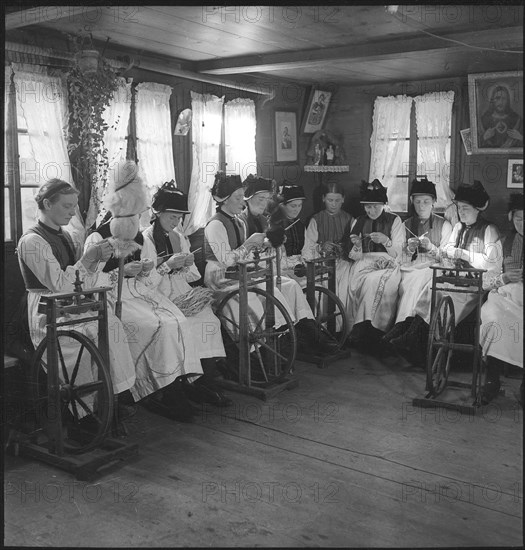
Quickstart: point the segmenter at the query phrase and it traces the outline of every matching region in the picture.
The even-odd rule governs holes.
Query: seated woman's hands
[[[381,232],[371,232],[369,236],[372,241],[377,244],[381,244],[384,245],[390,241],[390,239],[388,236]]]
[[[354,246],[355,247],[359,249],[362,248],[362,241],[361,234],[357,235],[354,234],[350,235],[350,240]]]
[[[505,271],[502,275],[502,280],[504,284],[519,282],[523,280],[523,271],[520,269],[509,269],[511,270]]]
[[[419,246],[420,242],[421,241],[417,238],[413,237],[407,240],[407,249],[411,254],[415,253]]]
[[[103,240],[89,245],[83,255],[81,261],[88,270],[93,270],[100,261],[106,262],[113,254],[113,248],[108,239],[103,239]]]
[[[250,251],[254,248],[260,248],[262,247],[264,243],[265,235],[264,233],[253,233],[244,243],[244,245],[247,250]]]
[[[150,273],[154,266],[154,261],[148,258],[146,258],[142,260],[142,269],[140,273],[141,276],[147,277]]]
[[[189,266],[193,265],[194,261],[194,254],[192,253],[188,253],[187,255],[186,253],[185,261],[184,265],[189,267]]]
[[[143,267],[142,261],[133,261],[124,265],[124,276],[127,277],[136,277],[142,270],[142,265]]]
[[[186,259],[187,255],[183,253],[176,253],[171,256],[166,262],[166,264],[170,269],[175,270],[181,269],[181,268],[185,266]]]

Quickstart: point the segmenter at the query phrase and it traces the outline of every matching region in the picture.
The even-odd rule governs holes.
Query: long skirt
[[[421,263],[416,261],[400,267],[401,279],[399,287],[399,297],[398,301],[396,323],[402,322],[409,317],[415,317],[416,313],[417,305],[421,300],[426,300],[431,286],[433,271],[429,268],[430,262]]]
[[[490,292],[487,300],[481,310],[481,330],[480,343],[482,347],[482,353],[484,357],[488,355],[513,365],[523,368],[523,283],[510,283]]]
[[[351,267],[349,274],[349,285],[345,303],[350,329],[356,324],[366,321],[370,321],[373,327],[385,332],[392,326],[396,316],[396,308],[398,296],[398,289],[401,277],[399,265],[384,253],[364,253],[362,259],[356,261]],[[385,264],[389,267],[383,268]]]
[[[190,333],[193,334],[193,341],[196,347],[196,354],[200,359],[218,357],[225,357],[225,352],[221,332],[220,322],[213,312],[211,306],[207,306],[198,313],[192,316],[187,316],[186,319]],[[180,296],[192,290],[192,288],[187,281],[179,277],[171,275],[168,275],[163,277],[158,289],[163,294],[173,301]]]
[[[203,372],[197,352],[197,343],[189,323],[182,313],[166,296],[155,290],[150,290],[142,283],[134,278],[125,278],[122,291],[122,320],[125,331],[125,335],[135,366],[136,380],[131,392],[135,400],[139,400],[171,383],[180,375],[192,373],[199,375]],[[110,296],[114,300],[116,296]]]

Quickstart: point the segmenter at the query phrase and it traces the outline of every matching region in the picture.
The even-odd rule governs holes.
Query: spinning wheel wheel
[[[285,307],[271,294],[259,288],[254,287],[246,290],[246,305],[240,308],[247,307],[251,299],[262,300],[264,307],[264,313],[256,319],[250,320],[248,312],[240,316],[239,322],[235,320],[226,307],[230,300],[241,302],[240,290],[234,290],[225,295],[218,305],[215,313],[226,330],[238,351],[240,358],[243,354],[243,345],[247,339],[249,352],[245,368],[241,370],[241,360],[238,364],[238,369],[233,369],[232,375],[236,378],[236,382],[243,383],[249,386],[267,387],[283,381],[292,371],[296,353],[296,335],[293,323]],[[275,328],[274,318],[276,309],[285,320],[285,325]]]
[[[55,343],[44,339],[35,351],[31,371],[31,385],[37,421],[44,430],[50,432],[61,430],[64,451],[70,454],[81,454],[98,446],[109,431],[113,414],[113,393],[110,374],[102,356],[91,340],[79,332],[72,330],[70,331],[57,331]],[[60,405],[57,410],[55,398],[48,392],[47,353],[58,353],[58,370],[57,385],[53,387],[54,392],[58,392]],[[81,360],[90,357],[92,380],[81,383],[79,373]],[[64,358],[63,349],[66,345],[70,347],[73,342],[78,342],[78,354],[70,362]]]
[[[431,322],[427,347],[427,391],[429,391],[431,396],[435,397],[442,393],[446,386],[450,369],[453,350],[455,323],[455,315],[453,302],[450,296],[442,296],[434,312]]]
[[[346,340],[348,332],[348,325],[343,304],[336,294],[323,286],[316,285],[312,288],[314,297],[312,310],[314,314],[316,324],[320,334],[324,335],[329,342],[335,344],[333,353],[337,353],[343,346]],[[308,295],[308,289],[304,288],[303,292]]]

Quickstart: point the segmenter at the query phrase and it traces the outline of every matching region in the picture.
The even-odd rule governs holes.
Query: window
[[[370,179],[378,178],[388,189],[389,204],[391,211],[408,212],[410,183],[414,178],[425,176],[436,184],[437,196],[437,209],[443,210],[451,203],[452,195],[449,187],[450,167],[452,105],[454,96],[453,92],[439,92],[413,98],[405,96],[377,98],[374,107],[373,132],[371,142],[372,151],[370,171]]]

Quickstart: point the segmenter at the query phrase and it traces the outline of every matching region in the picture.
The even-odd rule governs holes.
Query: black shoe
[[[382,338],[382,342],[385,343],[391,342],[391,340],[398,338],[404,334],[406,330],[405,322],[404,321],[395,324],[390,331],[385,334]]]
[[[116,417],[118,421],[123,421],[127,420],[131,418],[136,414],[137,410],[135,405],[129,405],[122,403],[119,401],[117,405]]]
[[[501,385],[499,380],[491,380],[486,383],[482,388],[481,397],[481,401],[482,405],[487,405],[498,395]]]
[[[220,407],[227,407],[232,405],[234,402],[227,397],[209,380],[200,381],[205,376],[193,383],[189,383],[187,380],[183,380],[181,383],[185,393],[190,400],[200,404],[206,403]]]
[[[162,390],[142,400],[140,404],[145,407],[149,411],[167,418],[187,423],[192,423],[196,412],[181,389],[177,380]]]

